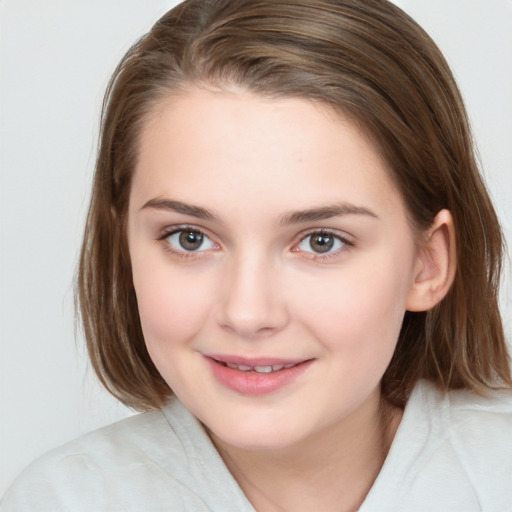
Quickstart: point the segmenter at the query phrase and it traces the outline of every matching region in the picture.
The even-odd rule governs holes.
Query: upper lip
[[[253,367],[261,367],[283,365],[298,364],[306,361],[312,358],[288,358],[266,357],[257,357],[253,358],[235,355],[213,354],[205,354],[205,356],[220,362]]]

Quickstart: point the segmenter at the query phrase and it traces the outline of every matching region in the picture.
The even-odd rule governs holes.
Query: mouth
[[[274,373],[286,369],[292,368],[303,363],[305,361],[294,363],[282,364],[264,365],[260,365],[252,366],[244,364],[239,364],[232,362],[226,362],[213,358],[215,362],[225,367],[244,372],[253,372],[261,374],[265,374]]]
[[[281,359],[259,358],[252,359],[234,356],[226,356],[208,355],[206,357],[214,377],[221,385],[240,394],[256,396],[272,393],[290,385],[301,377],[313,363],[315,359]]]

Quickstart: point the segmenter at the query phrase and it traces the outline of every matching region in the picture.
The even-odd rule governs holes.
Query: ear
[[[431,227],[425,232],[419,245],[412,285],[407,299],[406,308],[410,311],[427,311],[439,303],[446,295],[454,280],[456,269],[456,244],[454,224],[451,213],[444,208],[437,214]]]

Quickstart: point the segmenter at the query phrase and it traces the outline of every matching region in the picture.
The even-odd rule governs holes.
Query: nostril
[[[263,327],[258,330],[259,335],[260,334],[270,334],[276,330],[276,328],[274,327]]]
[[[236,324],[225,322],[227,323],[221,323],[222,328],[228,331],[233,334],[244,337],[244,338],[261,337],[269,336],[279,330],[278,327],[252,327],[251,325],[238,323]]]

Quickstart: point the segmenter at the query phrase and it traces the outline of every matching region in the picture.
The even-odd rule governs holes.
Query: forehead
[[[320,203],[375,201],[383,203],[396,201],[398,194],[377,148],[355,122],[325,106],[300,98],[270,99],[261,97],[244,90],[217,91],[194,89],[186,94],[172,95],[161,101],[153,111],[141,134],[138,163],[132,185],[132,199],[140,203],[158,197],[179,195],[180,200],[208,203],[223,209],[237,203],[242,196],[246,205],[256,208],[261,204],[293,208]]]

